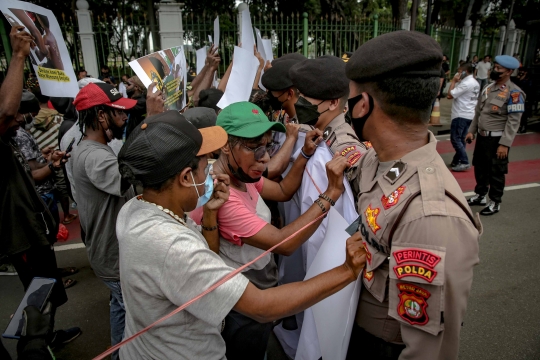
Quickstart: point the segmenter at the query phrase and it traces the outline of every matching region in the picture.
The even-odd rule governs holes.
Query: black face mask
[[[231,146],[231,154],[237,166],[237,168],[238,169],[234,170],[227,157],[227,165],[232,175],[238,180],[244,183],[253,183],[257,182],[261,179],[260,178],[256,178],[256,179],[252,178],[247,174],[243,171],[243,170],[238,164],[235,158],[232,150],[233,146]]]
[[[503,73],[504,72],[500,72],[493,70],[492,70],[490,74],[490,79],[496,81],[500,79]]]
[[[279,111],[282,109],[283,105],[283,104],[278,98],[282,96],[286,91],[283,92],[277,97],[274,96],[271,91],[268,91],[268,95],[269,103],[273,110],[275,111]]]
[[[134,95],[135,91],[134,89],[128,90],[126,88],[126,93],[129,98],[130,98]]]
[[[362,141],[367,141],[363,136],[363,129],[367,121],[373,110],[374,106],[373,98],[368,93],[369,103],[369,109],[367,113],[363,116],[358,118],[353,117],[353,111],[355,106],[362,98],[362,93],[354,98],[348,99],[348,103],[349,111],[351,114],[351,120],[353,128],[358,138]]]
[[[321,113],[318,112],[318,106],[326,100],[321,101],[320,103],[315,105],[311,103],[307,100],[304,97],[300,96],[294,106],[296,112],[296,116],[300,124],[306,124],[311,126],[315,126],[319,119],[320,115],[329,110],[329,108]]]

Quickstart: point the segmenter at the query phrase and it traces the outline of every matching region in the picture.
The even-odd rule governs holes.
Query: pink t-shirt
[[[255,235],[269,223],[257,216],[257,204],[260,198],[259,194],[263,191],[263,177],[257,183],[246,183],[247,192],[242,192],[231,187],[228,201],[219,209],[218,218],[219,229],[221,237],[236,245],[240,246],[244,243],[240,239],[250,237]],[[203,211],[201,206],[190,213],[191,218],[199,225],[202,219]]]

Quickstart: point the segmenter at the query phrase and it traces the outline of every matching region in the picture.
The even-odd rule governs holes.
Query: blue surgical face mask
[[[196,208],[198,208],[205,205],[210,199],[213,193],[214,188],[212,174],[211,176],[212,169],[212,165],[209,165],[207,169],[207,176],[204,182],[199,184],[196,184],[193,176],[193,172],[191,172],[192,179],[193,181],[193,185],[191,186],[194,186],[196,190],[198,198],[198,202],[197,203]],[[203,185],[204,185],[205,189],[205,193],[201,196],[198,191],[197,187]]]

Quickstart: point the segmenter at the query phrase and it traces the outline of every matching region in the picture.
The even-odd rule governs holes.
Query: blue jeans
[[[450,140],[452,145],[456,151],[456,153],[453,158],[452,164],[469,164],[468,157],[466,151],[466,145],[465,138],[472,120],[459,117],[452,119],[451,128],[451,136]]]
[[[118,281],[104,281],[105,285],[111,290],[110,315],[111,339],[111,345],[113,346],[121,342],[123,338],[124,334],[125,322],[125,308],[122,295],[121,287],[121,283]],[[113,360],[118,360],[119,356],[118,351],[115,351],[111,356]]]

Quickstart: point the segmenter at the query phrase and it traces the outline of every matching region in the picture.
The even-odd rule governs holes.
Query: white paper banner
[[[272,62],[273,60],[273,51],[271,39],[262,39],[263,46],[265,50],[266,60]]]
[[[253,54],[253,50],[249,51],[239,47],[235,46],[234,51],[234,57],[232,70],[224,93],[217,106],[222,109],[233,103],[244,101],[248,101],[251,93],[256,74],[258,69],[259,63],[257,59]]]
[[[205,63],[207,56],[207,48],[206,46],[196,51],[196,73],[198,76],[202,70],[205,64]]]
[[[255,46],[255,40],[253,34],[253,30],[250,15],[250,13],[248,9],[241,12],[241,38],[242,48],[248,50],[253,54],[254,44]]]
[[[335,294],[314,305],[309,309],[313,312],[322,358],[326,359],[345,360],[356,312],[361,286],[361,275],[357,280]],[[328,217],[328,225],[324,240],[306,275],[305,280],[309,279],[340,265],[345,262],[346,241],[350,236],[345,230],[349,225],[343,217],[331,206]],[[303,327],[310,326],[304,322]]]
[[[0,9],[12,27],[22,25],[35,39],[36,47],[31,48],[29,57],[39,82],[42,94],[57,97],[75,97],[79,90],[76,77],[70,57],[57,20],[51,11],[42,7],[25,2],[10,0],[0,0]],[[9,32],[10,28],[5,30]]]
[[[260,30],[254,27],[257,39],[257,50],[260,54],[264,60],[266,66],[266,56],[264,47],[261,36]],[[262,76],[264,73],[264,68],[263,68],[259,82],[259,88],[263,90],[264,92],[267,89],[263,86],[262,81]]]
[[[220,40],[220,35],[219,20],[219,16],[217,16],[214,22],[214,45],[218,48],[219,48]]]

